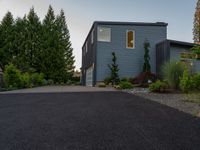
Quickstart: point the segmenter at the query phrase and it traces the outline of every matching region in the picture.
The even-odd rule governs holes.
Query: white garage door
[[[93,67],[89,67],[91,68],[87,69],[86,74],[86,86],[93,86]]]

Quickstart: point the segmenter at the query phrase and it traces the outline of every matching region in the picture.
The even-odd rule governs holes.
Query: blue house
[[[120,69],[119,74],[120,78],[127,77],[134,77],[140,74],[142,70],[143,65],[144,49],[144,43],[147,39],[151,46],[149,52],[151,60],[150,62],[151,66],[151,71],[156,74],[161,64],[170,59],[171,45],[175,49],[180,47],[183,49],[192,47],[192,44],[184,43],[179,43],[176,41],[171,41],[167,40],[167,23],[161,22],[152,23],[130,22],[106,22],[98,21],[93,23],[92,27],[86,39],[82,48],[82,66],[81,70],[82,74],[82,84],[89,86],[94,86],[101,82],[110,75],[110,70],[107,65],[112,63],[112,57],[111,53],[115,52],[117,59],[117,63]],[[177,45],[174,43],[178,43]]]

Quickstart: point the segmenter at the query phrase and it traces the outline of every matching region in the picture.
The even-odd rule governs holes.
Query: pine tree
[[[12,57],[13,51],[13,42],[12,44],[13,38],[14,20],[12,15],[11,12],[7,12],[7,13],[4,17],[1,23],[0,28],[0,60],[2,65],[4,66],[9,63],[12,59],[13,55]]]
[[[150,60],[149,52],[150,44],[147,40],[144,42],[144,51],[145,49],[144,55],[144,59],[143,72],[151,72],[151,67],[149,62]]]
[[[56,45],[55,38],[55,17],[53,9],[50,5],[48,11],[43,21],[42,30],[42,43],[41,60],[41,71],[45,74],[48,79],[54,79],[54,73],[56,72],[56,68],[54,68],[53,64],[56,63],[56,59],[54,56],[56,55],[56,51],[55,46]]]
[[[47,14],[44,19],[43,24],[43,37],[42,62],[42,71],[46,76],[48,79],[52,79],[56,82],[60,83],[61,82],[65,82],[65,80],[64,78],[66,74],[65,71],[65,64],[64,49],[61,43],[62,43],[62,39],[58,38],[60,37],[60,29],[58,29],[57,20],[55,17],[53,9],[50,5],[49,8],[49,9]]]
[[[29,61],[27,55],[28,57],[27,44],[27,19],[25,15],[23,18],[17,18],[14,27],[14,37],[13,44],[14,48],[13,57],[12,63],[18,68],[22,71],[24,72],[28,70],[30,66],[29,65]]]
[[[40,67],[40,62],[41,44],[41,27],[42,27],[38,16],[37,15],[34,10],[34,8],[31,8],[29,14],[27,16],[27,25],[26,29],[27,33],[27,37],[26,42],[27,40],[26,50],[28,55],[27,56],[28,61],[30,68],[33,68],[39,72],[40,70],[39,65]]]
[[[197,1],[196,9],[194,17],[194,22],[193,25],[194,23],[193,32],[193,39],[195,43],[200,44],[200,0]]]
[[[115,52],[112,52],[112,64],[107,66],[110,68],[111,74],[111,79],[112,85],[117,85],[119,82],[120,81],[118,73],[119,69],[117,63],[116,64],[117,58]]]
[[[70,35],[66,21],[65,15],[63,10],[61,10],[60,15],[57,17],[56,22],[58,34],[58,42],[60,46],[59,48],[60,50],[61,56],[64,61],[63,66],[64,64],[63,68],[62,68],[65,73],[65,77],[63,77],[67,82],[67,80],[71,80],[74,73],[74,62],[73,49],[71,45],[70,36]]]

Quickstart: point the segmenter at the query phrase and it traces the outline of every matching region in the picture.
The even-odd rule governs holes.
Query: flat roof
[[[196,45],[199,45],[197,44],[183,41],[171,40],[166,40],[170,42],[170,44],[179,46],[183,46],[192,47]]]
[[[168,24],[169,23],[161,22],[154,22],[156,23],[148,22],[127,22],[113,21],[95,21],[94,24],[103,25],[127,25],[142,26],[167,26]]]

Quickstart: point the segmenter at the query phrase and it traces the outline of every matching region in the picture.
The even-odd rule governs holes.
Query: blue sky
[[[34,6],[37,13],[42,20],[47,11],[49,3],[54,7],[55,13],[58,13],[61,8],[63,8],[65,12],[71,36],[72,45],[74,49],[74,53],[76,60],[75,66],[78,70],[81,66],[81,48],[84,41],[90,29],[93,22],[97,20],[100,21],[117,21],[140,22],[155,22],[160,21],[168,23],[168,39],[178,40],[192,42],[192,38],[193,18],[195,10],[196,0],[37,0],[0,0],[0,20],[8,10],[12,12],[15,17],[19,16],[21,17],[28,12],[31,7]]]

